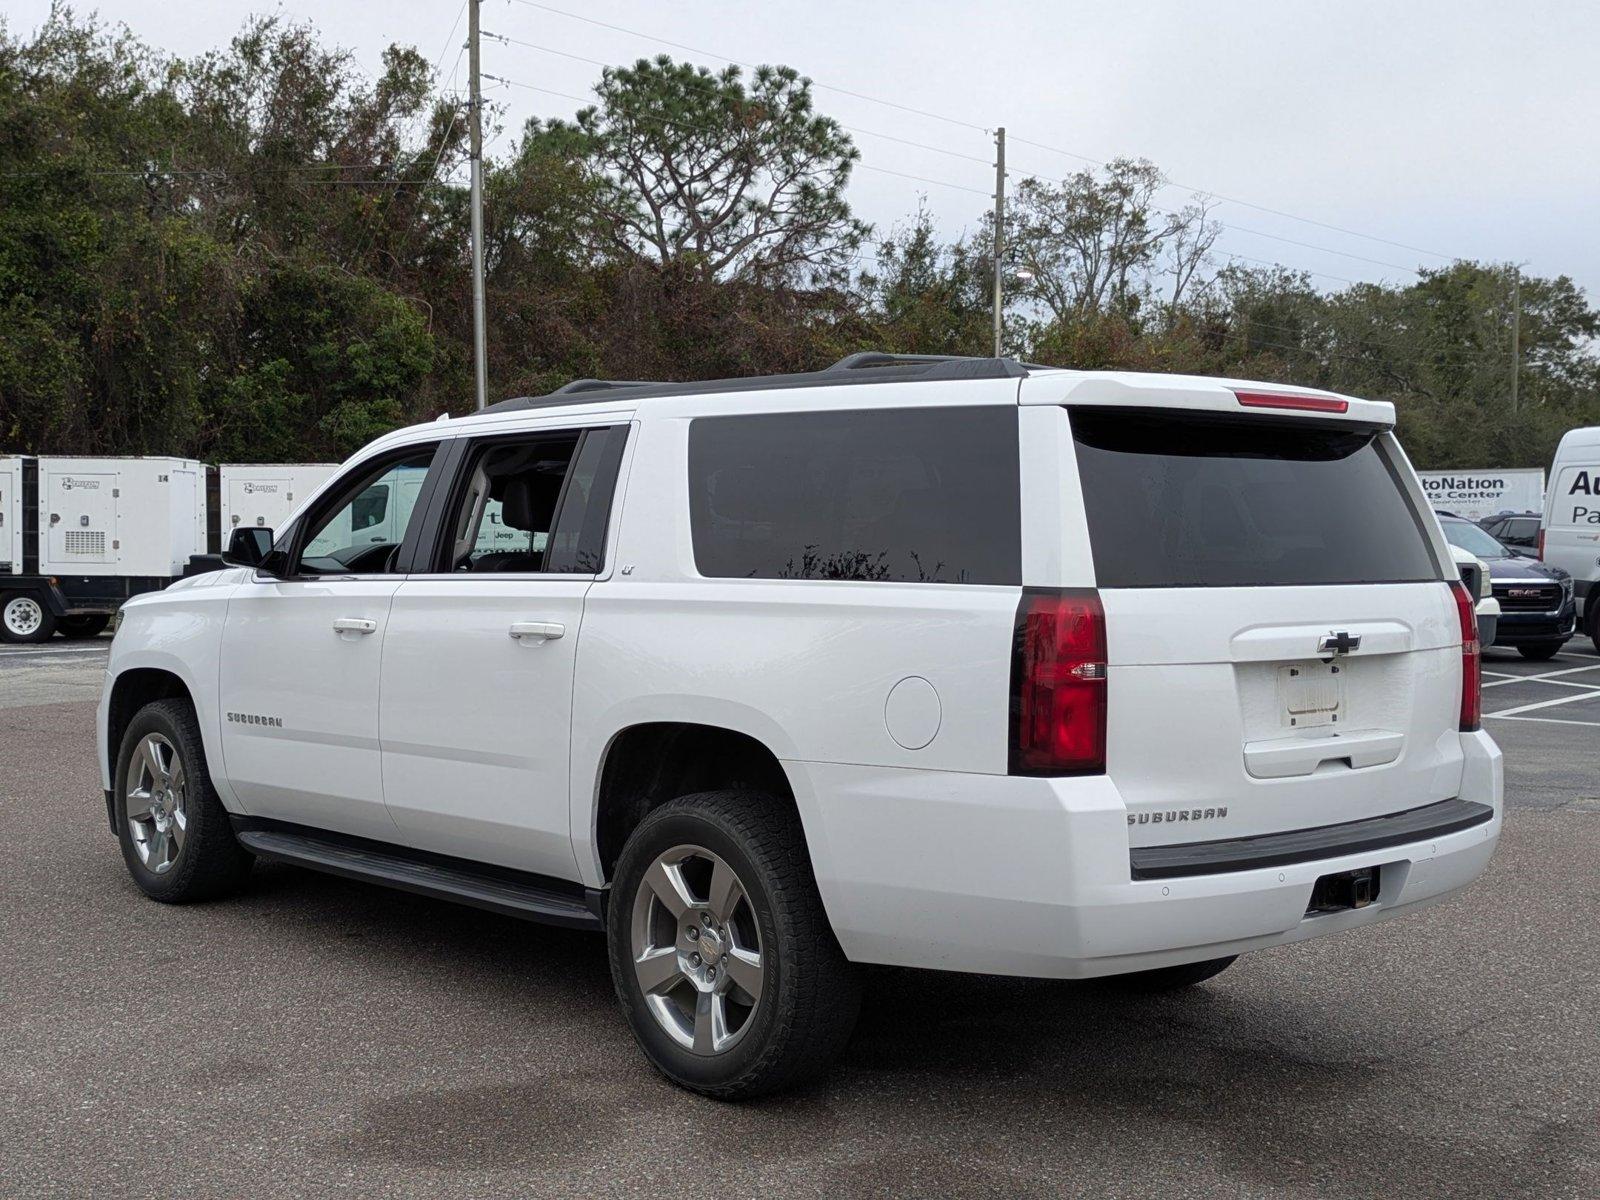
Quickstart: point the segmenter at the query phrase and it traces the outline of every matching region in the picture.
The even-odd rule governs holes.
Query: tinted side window
[[[405,539],[437,448],[431,446],[375,466],[361,469],[336,491],[330,506],[314,516],[296,570],[307,575],[389,573],[396,568],[398,548]]]
[[[1020,581],[1020,499],[1016,409],[997,406],[746,415],[695,419],[689,437],[690,510],[696,567],[707,577],[892,581],[1019,585]]]
[[[1420,519],[1409,504],[1396,469],[1379,447],[1375,430],[1307,421],[1140,410],[1078,409],[1070,414],[1098,583],[1101,587],[1176,587],[1343,584],[1421,581],[1439,578]]]
[[[450,543],[441,549],[441,561],[435,569],[457,573],[597,573],[603,564],[605,527],[626,427],[618,427],[482,440],[469,453],[444,529]]]

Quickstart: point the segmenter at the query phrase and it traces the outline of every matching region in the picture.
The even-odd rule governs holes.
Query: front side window
[[[448,544],[441,548],[437,571],[468,574],[529,573],[599,573],[603,562],[605,530],[626,428],[615,427],[481,440],[467,458],[446,525]]]
[[[690,507],[695,566],[706,577],[1016,585],[1021,580],[1018,424],[1015,407],[987,406],[741,415],[694,419],[689,436]]]
[[[396,571],[400,549],[412,521],[436,448],[431,446],[356,472],[345,489],[335,489],[334,500],[314,516],[297,565],[299,575],[381,574]]]

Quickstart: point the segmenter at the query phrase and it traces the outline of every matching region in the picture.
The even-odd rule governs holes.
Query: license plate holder
[[[1278,691],[1282,726],[1295,731],[1339,725],[1343,716],[1345,693],[1345,676],[1340,665],[1332,662],[1309,661],[1282,665],[1278,670]]]

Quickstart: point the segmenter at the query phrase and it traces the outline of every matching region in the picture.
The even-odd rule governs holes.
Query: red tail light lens
[[[1545,531],[1542,526],[1537,533],[1536,556],[1538,560],[1543,561],[1545,557]]]
[[[1475,731],[1481,727],[1481,696],[1480,651],[1474,602],[1463,583],[1455,581],[1450,584],[1457,607],[1462,637],[1462,684],[1459,729],[1463,732]]]
[[[1289,410],[1340,413],[1348,413],[1348,401],[1331,396],[1312,396],[1251,392],[1235,390],[1236,399],[1241,406],[1285,409]]]
[[[1107,662],[1105,617],[1098,594],[1092,589],[1064,590],[1025,589],[1016,620],[1012,667],[1010,773],[1037,775],[1091,774],[1105,771]]]

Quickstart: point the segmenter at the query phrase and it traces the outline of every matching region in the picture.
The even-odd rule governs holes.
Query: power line
[[[751,70],[759,69],[756,65],[738,59],[574,13],[530,0],[512,0],[514,2],[596,26],[691,53],[717,59]],[[987,134],[991,131],[986,127],[833,85],[813,81],[813,85],[819,88],[916,115],[945,122],[952,125]]]
[[[880,167],[858,160],[849,164],[854,168],[988,197],[993,194],[989,191],[946,180]],[[662,129],[673,129],[714,134],[720,132],[710,127],[687,122],[651,117],[633,117],[633,123],[653,126]],[[504,84],[585,102],[567,93],[484,72],[482,77]]]
[[[1365,233],[1339,225],[1172,180],[1166,180],[1167,185],[1211,196],[1219,200],[1343,234],[1450,261],[1457,257],[1384,237]],[[749,62],[559,8],[533,0],[511,0],[516,3],[594,26],[691,53],[717,59],[752,70],[757,68]],[[814,80],[816,87],[966,129],[987,134],[992,131],[990,127]],[[1048,144],[1013,136],[1013,141],[1082,161],[1104,166],[1106,161]]]
[[[1228,203],[1236,204],[1270,214],[1318,226],[1336,232],[1451,261],[1456,257],[1449,255],[1355,230],[1222,194],[1208,189],[1196,187],[1169,179],[1166,186],[1203,194]],[[1108,165],[1106,161],[1027,139],[1018,138],[1014,140],[1032,147],[1100,166]]]
[[[854,133],[886,140],[990,167],[992,160],[883,132],[836,122],[842,128]],[[482,36],[505,44],[518,46],[608,69],[613,68],[617,65],[500,33],[483,30]],[[568,97],[591,105],[594,100],[575,97]]]

